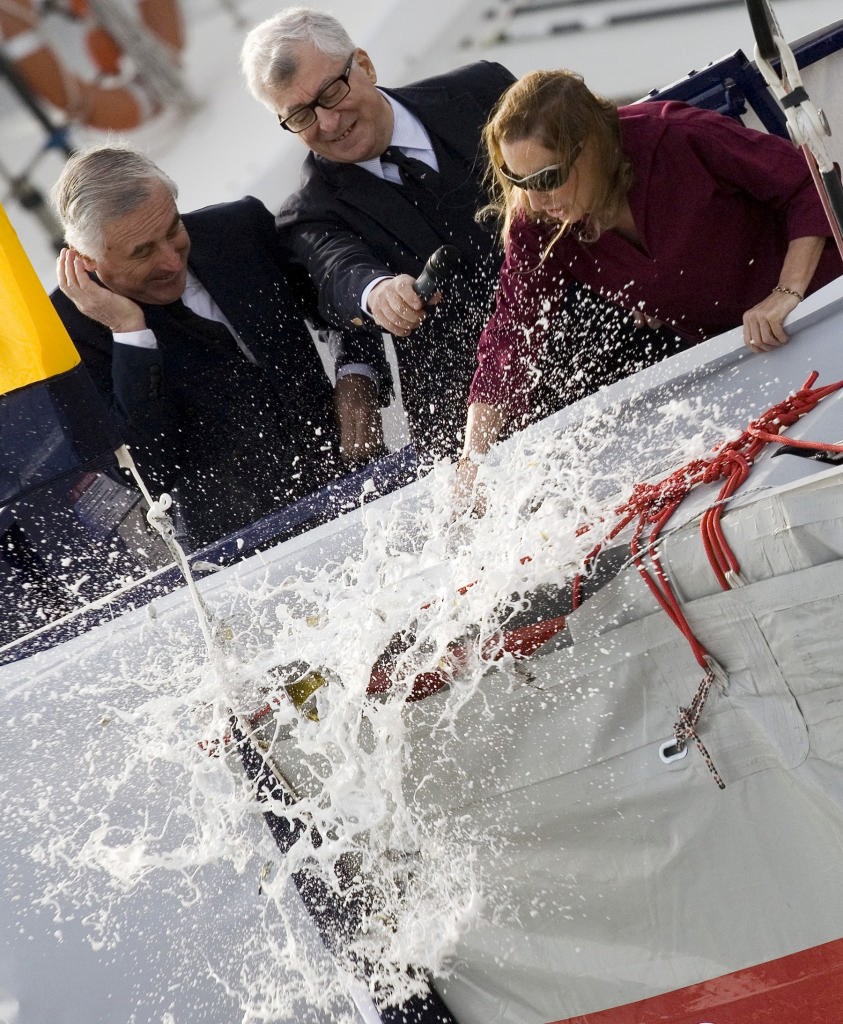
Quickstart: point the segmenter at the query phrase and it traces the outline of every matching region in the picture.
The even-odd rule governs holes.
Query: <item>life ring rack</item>
[[[112,2],[107,5],[95,0],[0,0],[0,48],[19,76],[36,97],[63,111],[69,121],[99,130],[126,131],[134,129],[163,110],[170,100],[180,103],[186,96],[180,79],[179,58],[184,46],[184,27],[178,0],[129,0],[135,5],[134,13]],[[44,32],[46,19],[57,15],[74,24],[76,33],[82,32],[90,75],[69,66],[54,43],[56,32]]]

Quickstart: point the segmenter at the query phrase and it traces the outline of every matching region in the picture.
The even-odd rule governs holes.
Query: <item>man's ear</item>
[[[82,261],[83,265],[88,272],[96,272],[96,260],[82,253],[76,253]]]
[[[366,51],[358,48],[355,52],[355,57],[357,65],[365,73],[372,85],[377,83],[377,73],[371,59]]]

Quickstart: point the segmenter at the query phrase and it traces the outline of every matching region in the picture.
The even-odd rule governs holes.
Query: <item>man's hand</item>
[[[382,453],[384,447],[382,421],[377,399],[377,389],[374,381],[365,375],[349,374],[337,380],[335,391],[335,407],[340,430],[341,456],[351,466],[364,465]]]
[[[401,337],[407,336],[423,322],[426,316],[425,303],[413,289],[414,279],[409,275],[404,274],[385,279],[373,287],[368,297],[368,306],[370,314],[378,325],[391,334]],[[438,294],[430,301],[435,303],[438,299]]]
[[[142,309],[135,302],[105,288],[90,277],[82,256],[70,248],[62,248],[57,260],[57,276],[59,288],[74,304],[81,313],[102,324],[114,332],[127,332],[143,330],[147,327]]]

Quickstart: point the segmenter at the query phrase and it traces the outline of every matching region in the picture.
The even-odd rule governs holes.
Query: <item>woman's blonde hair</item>
[[[500,171],[504,163],[500,144],[532,139],[556,155],[559,164],[570,164],[581,146],[587,146],[592,166],[600,170],[584,236],[593,240],[613,221],[631,183],[631,168],[621,148],[620,125],[616,105],[587,89],[581,76],[568,70],[531,72],[514,83],[503,95],[482,133],[489,157],[488,178],[491,203],[482,213],[494,212],[501,218],[504,242],[508,237],[513,220],[519,213],[535,219],[525,191],[511,183]],[[551,244],[572,228],[572,224],[564,222]]]

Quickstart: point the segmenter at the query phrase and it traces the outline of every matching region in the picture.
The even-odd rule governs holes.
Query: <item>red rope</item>
[[[720,449],[722,456],[718,468],[726,480],[718,496],[718,503],[705,511],[701,523],[701,532],[711,565],[722,589],[732,589],[727,573],[739,579],[739,565],[725,538],[721,524],[725,503],[747,479],[753,463],[767,444],[774,443],[828,451],[843,451],[843,446],[836,444],[798,441],[782,436],[782,432],[794,424],[803,416],[814,409],[820,400],[843,387],[843,380],[816,389],[812,387],[819,374],[813,372],[800,390],[764,413],[759,419],[752,421],[736,441]],[[729,462],[735,471],[727,475],[724,470]]]
[[[654,484],[636,484],[629,499],[615,509],[617,521],[604,540],[589,553],[583,564],[587,570],[607,542],[612,540],[631,523],[635,524],[630,547],[633,560],[658,602],[681,630],[686,631],[687,624],[655,550],[660,533],[684,499],[695,487],[724,480],[716,500],[702,515],[700,530],[703,544],[718,582],[723,589],[732,589],[728,577],[739,575],[739,565],[725,538],[721,523],[725,504],[745,482],[757,457],[767,444],[776,443],[832,452],[843,452],[843,445],[795,440],[781,434],[815,407],[825,397],[843,387],[843,381],[813,389],[818,373],[813,372],[801,389],[753,420],[736,439],[718,446],[710,457],[694,460]],[[581,592],[579,577],[575,582],[574,593],[576,599]],[[653,568],[648,569],[644,560],[648,554]],[[697,657],[704,653],[701,647],[694,650]],[[649,527],[646,543],[641,540]]]
[[[818,374],[813,372],[801,389],[751,422],[737,439],[717,447],[709,458],[695,459],[655,484],[636,484],[628,500],[616,508],[617,523],[584,559],[584,572],[594,563],[603,547],[634,522],[630,550],[633,562],[661,608],[681,632],[705,675],[689,708],[679,707],[679,718],[674,727],[677,747],[682,750],[689,739],[693,739],[719,787],[725,787],[695,729],[714,678],[714,661],[695,636],[655,549],[661,532],[683,500],[695,487],[724,480],[716,501],[703,513],[700,526],[702,542],[716,579],[723,590],[731,589],[730,579],[739,577],[739,564],[723,533],[721,521],[725,504],[747,479],[756,458],[769,442],[843,453],[843,445],[800,441],[781,436],[781,432],[812,410],[823,398],[843,387],[843,381],[813,389]],[[509,653],[516,658],[528,657],[566,625],[564,616],[509,632],[503,631],[485,639],[479,652],[482,660],[495,661]],[[447,685],[464,666],[470,649],[461,642],[455,642],[435,670],[415,675],[407,700],[420,700]],[[370,695],[388,692],[393,686],[394,661],[379,659],[371,673],[368,689]],[[573,608],[579,607],[582,597],[582,572],[573,579]],[[272,709],[269,704],[250,717],[253,726]],[[473,586],[475,581],[459,589],[463,595]]]
[[[604,540],[593,549],[585,559],[584,570],[588,569],[604,546],[629,525],[634,524],[630,547],[633,562],[657,602],[686,639],[697,662],[706,672],[690,708],[680,707],[680,716],[674,728],[678,748],[683,749],[688,739],[693,738],[720,789],[725,786],[696,731],[696,726],[713,680],[712,669],[714,661],[694,634],[656,550],[661,532],[683,500],[695,487],[724,480],[716,500],[701,516],[701,539],[714,575],[723,590],[731,589],[733,580],[740,579],[740,564],[726,539],[722,526],[722,516],[727,502],[745,482],[757,457],[767,444],[776,443],[832,452],[843,452],[843,445],[793,440],[781,434],[828,395],[843,387],[843,381],[813,389],[818,373],[813,372],[799,390],[751,422],[738,438],[717,447],[710,457],[691,461],[655,484],[636,484],[628,500],[616,508],[617,521]],[[580,604],[581,574],[575,578],[573,591],[575,609]]]

